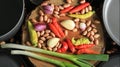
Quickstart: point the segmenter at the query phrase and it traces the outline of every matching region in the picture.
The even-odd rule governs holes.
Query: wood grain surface
[[[105,45],[104,47],[104,39],[103,32],[101,24],[96,24],[97,29],[100,34],[99,42],[100,42],[98,45],[93,48],[92,49],[97,51],[101,53],[103,53]],[[34,59],[34,58],[29,57],[30,61],[37,67],[58,67],[54,65],[49,63]],[[25,44],[25,42],[29,40],[28,30],[27,29],[27,25],[25,24],[23,28],[22,37],[22,43]],[[34,9],[36,10],[31,11],[31,13],[27,18],[26,20],[37,17],[38,16],[37,11],[38,10],[40,6],[39,6]],[[58,5],[65,3],[63,0],[50,0],[51,3]],[[67,61],[67,60],[55,57],[42,54],[38,53],[35,54],[39,54],[39,55],[48,57],[59,60]],[[71,4],[76,5],[77,4],[78,0],[73,0],[75,1]],[[90,61],[91,63],[95,64],[98,62],[96,61]],[[71,35],[70,33],[68,36]],[[93,16],[96,17],[98,16]],[[70,62],[69,60],[68,62]],[[93,7],[94,7],[94,6],[93,5]],[[75,32],[75,34],[76,34],[76,33]],[[73,37],[73,36],[72,35],[72,37]]]

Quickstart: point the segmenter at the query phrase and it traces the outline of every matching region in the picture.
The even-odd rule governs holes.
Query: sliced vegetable
[[[61,36],[58,31],[52,23],[47,24],[49,25],[49,27],[52,31],[52,33],[53,31],[56,36],[61,38]]]
[[[60,40],[59,38],[52,38],[47,41],[47,46],[52,48],[55,47]]]
[[[66,40],[68,44],[68,46],[72,53],[74,53],[76,51],[75,48],[72,43],[70,39],[66,39]]]
[[[37,34],[31,22],[29,21],[27,22],[29,34],[30,36],[30,40],[33,46],[37,46],[38,42],[38,39]]]
[[[69,13],[74,13],[80,11],[90,5],[91,4],[87,2],[83,4],[81,4],[77,6],[71,10],[70,11]]]
[[[73,36],[72,41],[72,43],[76,46],[84,44],[89,44],[90,42],[91,41],[87,38],[83,37],[79,39],[75,40]]]
[[[87,13],[82,15],[78,14],[70,14],[69,16],[71,17],[83,19],[86,19],[92,16],[95,12],[96,11],[90,11]]]
[[[34,26],[36,31],[41,31],[46,29],[46,25],[44,24],[35,24],[35,26]]]
[[[64,28],[65,28],[69,30],[73,30],[75,28],[75,24],[73,20],[65,20],[60,23]]]
[[[74,9],[74,6],[70,6],[60,11],[60,13],[65,13],[69,12],[73,7]]]
[[[81,24],[80,22],[80,28],[83,32],[86,28],[86,24],[82,22]]]
[[[53,17],[55,18],[52,18],[52,22],[53,24],[56,28],[61,36],[64,37],[65,35],[63,31],[57,21],[57,18]]]
[[[80,55],[70,55],[70,54],[62,54],[62,53],[52,52],[53,51],[43,50],[43,49],[35,48],[35,47],[30,47],[30,46],[21,45],[20,44],[18,45],[18,44],[5,44],[5,45],[1,45],[1,48],[15,48],[15,49],[24,49],[24,50],[33,51],[35,52],[43,53],[44,54],[55,56],[57,57],[63,58],[71,61],[80,66],[80,67],[91,67],[91,66],[83,62],[80,61],[83,58],[83,59],[86,59],[86,60],[93,59],[93,60],[108,61],[109,56],[105,54],[103,54],[101,55],[101,54],[95,55],[95,58],[93,54],[93,58],[90,56],[91,58],[89,58],[89,56],[88,56],[88,58],[85,58],[86,57],[80,56]],[[89,55],[89,54],[85,54],[85,55]],[[103,55],[105,55],[103,56]],[[98,58],[100,58],[98,59]],[[82,55],[82,54],[81,54]],[[91,55],[91,54],[90,54]],[[86,61],[87,62],[87,61]],[[88,63],[89,63],[89,62]]]
[[[75,46],[76,49],[83,49],[90,48],[95,46],[95,44],[82,44],[84,45]]]
[[[12,49],[11,54],[18,55],[24,55],[32,57],[36,59],[40,60],[54,64],[61,67],[79,67],[75,65],[67,62],[60,61],[53,59],[45,57],[35,54],[31,52],[19,50],[13,50]]]

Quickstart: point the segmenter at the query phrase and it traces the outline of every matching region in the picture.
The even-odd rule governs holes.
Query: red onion
[[[36,31],[41,31],[45,29],[46,29],[46,25],[44,24],[35,24],[35,26],[34,26]]]
[[[47,14],[52,14],[53,12],[54,11],[45,10],[43,11]]]
[[[51,11],[53,11],[53,7],[49,5],[45,6],[44,5],[44,9]]]
[[[52,14],[54,9],[52,6],[48,5],[46,6],[44,6],[44,10],[46,14]]]

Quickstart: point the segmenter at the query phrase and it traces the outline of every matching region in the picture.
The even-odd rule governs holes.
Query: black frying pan
[[[110,57],[109,61],[105,62],[103,62],[97,67],[120,67],[120,54],[115,54],[111,56]]]
[[[4,0],[0,0],[0,42],[2,40],[6,40],[15,35],[16,31],[17,32],[21,25],[23,21],[24,16],[24,12],[25,8],[24,9],[25,4],[24,6],[24,0],[6,0],[8,1]]]
[[[12,55],[10,54],[10,50],[8,49],[1,49],[0,47],[0,67],[34,67],[34,66],[29,60],[26,56],[16,55]]]
[[[22,58],[19,56],[10,55],[10,53],[8,51],[4,50],[1,49],[0,52],[0,67],[20,67],[24,66],[24,64]]]
[[[0,0],[0,41],[5,40],[7,40],[16,34],[20,27],[23,21],[24,17],[25,7],[24,0]],[[18,56],[10,55],[9,51],[7,50],[0,49],[0,67],[30,67],[25,65],[28,65],[26,64],[27,60],[24,61],[23,57],[22,56]]]

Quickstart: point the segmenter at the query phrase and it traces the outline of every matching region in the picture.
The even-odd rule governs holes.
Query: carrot
[[[73,7],[74,9],[74,6],[70,6],[60,11],[60,13],[65,13],[69,12]]]
[[[81,4],[77,6],[71,10],[70,11],[69,13],[74,13],[80,11],[86,7],[90,5],[91,4],[87,2],[83,4]]]
[[[95,44],[82,44],[84,45],[75,46],[76,49],[83,49],[90,48],[95,46]]]
[[[61,36],[62,37],[66,36],[65,35],[63,32],[63,31],[58,23],[56,18],[54,18],[56,17],[52,18],[52,22],[55,27]]]
[[[68,46],[72,53],[74,53],[76,51],[75,48],[72,43],[70,39],[66,39]]]
[[[89,54],[99,54],[99,53],[93,50],[89,49],[81,49],[77,51],[77,54],[84,54],[82,53]]]
[[[49,25],[49,27],[55,35],[61,38],[61,36],[55,27],[52,23],[47,24]]]

